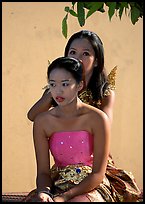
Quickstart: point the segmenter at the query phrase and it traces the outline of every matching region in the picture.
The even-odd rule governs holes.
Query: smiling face
[[[95,56],[95,52],[92,46],[89,41],[85,38],[79,39],[77,39],[73,40],[71,44],[69,49],[68,54],[69,57],[73,57],[80,60],[83,64],[85,72],[86,79],[91,77],[93,70],[94,66],[97,66],[97,61]]]
[[[59,66],[58,68],[53,69],[50,74],[49,79],[50,90],[53,98],[56,102],[59,105],[63,106],[69,104],[77,98],[78,90],[79,92],[81,88],[80,84],[78,84],[74,78],[71,73],[66,70],[62,68],[60,70]]]

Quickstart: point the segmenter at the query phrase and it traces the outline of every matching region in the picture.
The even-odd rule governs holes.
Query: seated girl
[[[45,112],[41,113],[35,118],[33,126],[33,135],[37,166],[37,173],[36,184],[37,188],[30,192],[24,201],[35,202],[33,201],[50,202],[113,202],[136,201],[139,197],[140,191],[133,179],[133,175],[125,171],[119,169],[115,167],[109,156],[110,148],[110,127],[111,125],[109,119],[105,113],[99,109],[82,102],[78,97],[79,91],[80,93],[84,86],[83,71],[83,66],[81,62],[74,58],[68,57],[60,57],[55,60],[49,65],[47,75],[51,94],[57,105]],[[50,166],[50,150],[54,158],[55,163],[53,167]]]

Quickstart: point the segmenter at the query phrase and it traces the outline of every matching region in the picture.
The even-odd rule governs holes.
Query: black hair
[[[66,46],[65,49],[64,56],[68,56],[69,50],[72,42],[76,39],[82,39],[84,38],[88,40],[91,44],[94,50],[97,61],[98,62],[96,67],[94,66],[93,72],[89,82],[87,88],[91,90],[93,97],[93,99],[99,100],[99,99],[103,98],[104,93],[109,84],[107,80],[107,76],[106,71],[104,65],[104,51],[103,44],[101,40],[97,34],[91,31],[85,30],[83,30],[73,34],[68,41]]]
[[[62,69],[64,69],[71,73],[73,77],[76,81],[78,83],[80,83],[83,78],[83,67],[82,63],[78,60],[72,57],[60,57],[56,59],[49,65],[47,72],[47,77],[49,81],[49,78],[51,71],[57,68]]]

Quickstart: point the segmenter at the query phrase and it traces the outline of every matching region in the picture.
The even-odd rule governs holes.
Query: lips
[[[57,96],[56,99],[56,101],[61,102],[62,102],[66,99],[60,96]]]

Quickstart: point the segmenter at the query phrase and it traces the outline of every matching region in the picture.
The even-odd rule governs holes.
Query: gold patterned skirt
[[[118,168],[114,165],[113,161],[111,159],[107,161],[109,162],[108,163],[106,172],[105,177],[100,185],[95,189],[85,194],[88,198],[90,202],[142,202],[142,196],[141,192],[136,183],[132,174],[132,173],[126,171]],[[58,195],[79,184],[92,170],[90,166],[84,166],[80,164],[81,165],[69,165],[63,168],[53,166],[51,169],[51,175],[53,182],[54,180],[54,185],[51,192],[54,196]],[[23,201],[24,202],[33,202],[38,201],[37,196],[37,189],[33,189]]]

